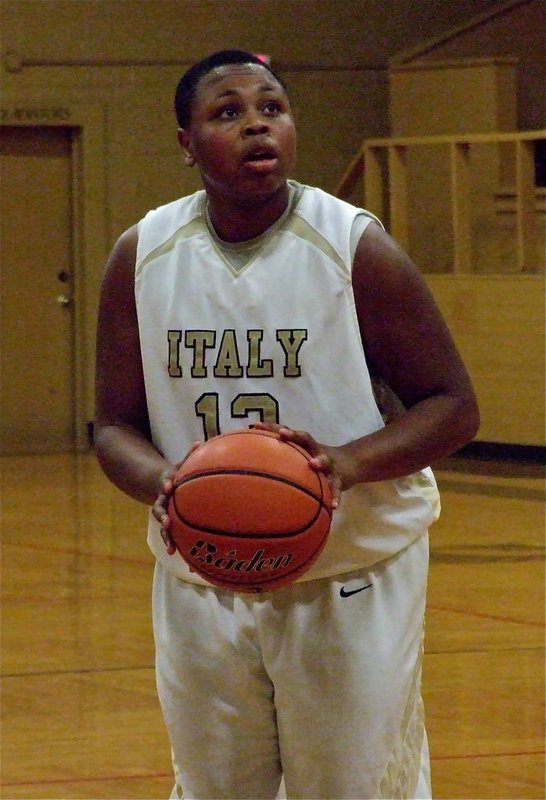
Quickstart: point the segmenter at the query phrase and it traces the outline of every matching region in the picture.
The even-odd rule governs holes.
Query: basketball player
[[[439,514],[439,501],[433,476],[427,465],[463,446],[477,431],[478,411],[469,379],[444,322],[417,269],[371,214],[289,178],[296,163],[296,133],[286,88],[270,68],[249,53],[225,50],[195,64],[181,80],[174,100],[185,165],[198,168],[205,189],[152,211],[117,241],[104,272],[98,327],[96,449],[103,470],[120,489],[151,506],[148,540],[156,559],[153,606],[158,691],[173,753],[176,781],[174,798],[275,798],[283,781],[288,798],[423,798],[431,796],[428,752],[420,690],[422,642],[428,560],[427,528]],[[192,447],[216,434],[254,424],[303,445],[332,483],[337,505],[327,546],[311,570],[291,586],[257,595],[220,590],[190,571],[170,541],[166,508],[175,469]],[[386,425],[373,393],[371,377],[392,389],[405,408]]]

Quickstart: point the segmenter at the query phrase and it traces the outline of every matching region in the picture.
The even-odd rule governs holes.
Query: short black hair
[[[175,114],[180,128],[187,128],[191,121],[191,106],[197,89],[197,85],[201,78],[217,67],[233,64],[244,64],[248,63],[259,64],[269,71],[286,92],[286,86],[283,81],[263,59],[247,51],[234,49],[228,49],[215,52],[199,61],[187,70],[178,83],[175,95],[174,104]]]

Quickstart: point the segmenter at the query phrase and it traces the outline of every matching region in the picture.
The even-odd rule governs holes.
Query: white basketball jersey
[[[260,419],[308,431],[321,443],[337,446],[378,430],[384,424],[374,398],[359,330],[351,279],[350,233],[356,216],[364,214],[372,221],[374,216],[316,189],[291,182],[294,200],[287,215],[252,244],[252,257],[243,267],[234,268],[207,227],[204,190],[149,212],[140,224],[135,279],[136,302],[149,416],[154,445],[173,463],[181,460],[193,442],[245,426]],[[430,469],[412,476],[393,480],[361,484],[343,493],[339,507],[334,513],[331,534],[322,555],[300,581],[341,574],[363,568],[398,553],[424,532],[438,514],[437,491]],[[150,516],[148,540],[153,553],[172,572],[186,581],[207,584],[189,570],[179,554],[167,555],[156,521]]]

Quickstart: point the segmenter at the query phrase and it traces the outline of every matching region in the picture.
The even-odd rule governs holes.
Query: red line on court
[[[88,551],[70,548],[56,547],[52,547],[48,545],[32,544],[21,544],[13,542],[4,542],[2,546],[5,547],[9,546],[18,548],[42,551],[46,551],[54,553],[63,553],[68,555],[81,556],[87,558],[107,559],[113,561],[119,561],[125,563],[147,567],[153,566],[154,562],[153,557],[150,553],[150,560],[136,558],[126,557],[119,555],[104,553],[95,553]]]
[[[150,773],[150,774],[84,777],[34,780],[28,781],[5,781],[0,784],[5,787],[64,784],[75,783],[83,783],[124,780],[139,780],[164,778],[166,779],[171,777],[170,773]],[[494,753],[479,753],[459,755],[431,755],[431,761],[458,760],[468,760],[488,758],[507,758],[524,756],[541,755],[545,754],[543,750],[536,751],[527,751]]]
[[[4,542],[3,547],[10,546],[19,548],[68,554],[88,558],[104,559],[146,567],[153,566],[153,557],[150,556],[151,560],[126,557],[119,555],[112,554],[87,552],[70,548],[54,547],[37,544],[22,544],[10,542]],[[489,619],[498,621],[543,628],[543,623],[484,613],[479,612],[467,609],[459,609],[426,604],[428,610],[458,614],[479,618]]]
[[[431,761],[440,760],[460,760],[469,759],[492,758],[517,757],[522,756],[542,755],[546,752],[543,750],[536,751],[527,751],[504,753],[481,753],[458,755],[437,755],[435,756],[431,755]]]
[[[23,781],[3,781],[0,785],[4,787],[43,785],[65,784],[74,783],[82,783],[127,780],[139,780],[163,778],[171,778],[171,773],[150,773],[152,774],[106,776],[88,777],[61,778],[57,779],[39,779]]]
[[[9,546],[19,548],[68,554],[90,558],[103,559],[136,565],[147,568],[153,566],[153,557],[150,555],[151,560],[126,557],[119,555],[112,554],[87,552],[75,549],[49,546],[37,544],[22,544],[11,542],[4,542],[3,547]],[[466,615],[471,617],[489,619],[498,621],[543,628],[543,623],[484,613],[479,612],[467,609],[459,609],[427,604],[427,609],[435,611]]]
[[[458,614],[462,614],[473,617],[480,618],[489,619],[498,621],[544,628],[544,623],[518,619],[509,617],[479,612],[466,609],[460,609],[431,605],[427,605],[427,609],[436,611],[453,613]]]

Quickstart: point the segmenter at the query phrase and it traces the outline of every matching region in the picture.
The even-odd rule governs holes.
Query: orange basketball
[[[282,441],[276,433],[246,429],[220,435],[209,440],[190,455],[177,472],[168,510],[171,523],[170,533],[180,553],[192,570],[214,585],[240,592],[257,592],[275,589],[291,583],[309,569],[325,545],[331,524],[332,498],[329,484],[325,476],[309,467],[310,454],[296,444]]]

